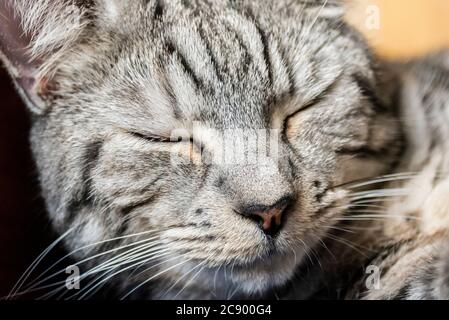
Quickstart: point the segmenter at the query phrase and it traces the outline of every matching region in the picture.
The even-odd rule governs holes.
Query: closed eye
[[[160,143],[176,143],[181,142],[187,140],[183,137],[172,137],[162,136],[150,134],[146,134],[135,132],[127,132],[131,135],[137,138],[142,139],[149,142]]]
[[[289,120],[294,117],[300,113],[304,112],[325,100],[332,92],[336,87],[341,79],[341,75],[339,75],[336,79],[325,88],[321,93],[317,95],[291,114],[286,117],[284,129],[286,129]]]
[[[343,148],[336,150],[336,153],[340,155],[345,155],[354,156],[360,158],[372,158],[381,157],[385,155],[386,151],[384,150],[378,150],[374,149],[367,145],[362,146],[354,148]]]
[[[317,96],[308,102],[304,105],[298,110],[287,116],[286,121],[286,122],[291,118],[302,112],[303,112],[318,104],[324,100],[328,92],[326,91]]]
[[[284,136],[287,137],[287,131],[289,127],[289,121],[295,117],[299,114],[304,112],[319,104],[327,98],[327,96],[333,88],[335,83],[333,83],[333,84],[320,94],[315,97],[305,104],[300,108],[291,114],[286,117],[284,122],[283,133]]]

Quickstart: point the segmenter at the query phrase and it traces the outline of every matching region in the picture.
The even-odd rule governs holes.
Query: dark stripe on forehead
[[[263,48],[263,55],[266,66],[266,69],[268,73],[268,77],[270,86],[272,86],[273,82],[273,71],[270,54],[269,41],[267,34],[265,33],[260,24],[252,13],[250,13],[250,20],[255,26],[260,38]]]
[[[179,120],[182,116],[182,112],[177,102],[177,99],[175,94],[174,89],[171,84],[167,75],[167,70],[163,67],[162,66],[158,74],[160,77],[158,81],[161,87],[169,100],[172,107],[174,117]],[[163,66],[166,64],[166,57],[161,55],[160,55],[158,60],[160,65]]]
[[[202,43],[204,46],[209,57],[216,76],[217,77],[219,81],[223,81],[223,78],[219,70],[219,66],[217,60],[209,42],[205,34],[204,26],[202,21],[199,22],[198,32],[202,41]]]
[[[156,0],[153,17],[154,20],[162,19],[164,12],[165,9],[164,4],[162,1],[163,0]],[[146,0],[147,4],[149,0]]]
[[[273,71],[271,61],[268,37],[266,35],[258,25],[257,28],[260,34],[264,49],[263,48],[264,59],[265,61],[268,74],[268,77],[270,85],[274,84],[273,83]]]
[[[286,93],[279,93],[283,96],[288,95],[286,96],[291,96],[295,94],[296,88],[296,81],[293,69],[292,67],[285,51],[285,48],[281,46],[281,42],[279,48],[279,53],[280,55],[287,73],[288,79],[288,84],[289,88],[288,88]]]
[[[229,34],[233,34],[238,43],[240,48],[243,50],[244,54],[244,61],[243,65],[247,70],[251,64],[253,59],[248,47],[243,40],[242,36],[236,31],[238,30],[233,30],[230,26],[226,24],[225,27],[227,31]]]
[[[168,55],[173,56],[182,67],[186,75],[191,78],[191,79],[198,90],[204,89],[204,85],[202,81],[194,72],[192,67],[189,64],[186,58],[178,49],[172,42],[168,42],[167,45]]]

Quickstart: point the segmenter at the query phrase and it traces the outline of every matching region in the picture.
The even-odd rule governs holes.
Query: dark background
[[[0,65],[0,204],[0,299],[7,294],[28,266],[47,245],[53,237],[51,228],[47,220],[43,203],[39,191],[38,179],[35,171],[28,140],[30,124],[28,112],[15,91],[6,71]]]

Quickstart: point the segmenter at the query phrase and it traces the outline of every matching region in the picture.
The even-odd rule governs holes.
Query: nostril
[[[254,221],[267,235],[274,236],[279,232],[282,227],[283,222],[286,209],[292,204],[293,200],[293,196],[286,196],[281,199],[271,206],[259,205],[253,205],[248,207],[243,211],[242,215]]]
[[[282,226],[282,215],[281,211],[277,210],[274,212],[269,212],[271,211],[265,212],[255,213],[248,217],[257,223],[261,230],[268,235],[273,236],[278,233]]]
[[[251,215],[247,217],[249,218],[255,222],[260,228],[264,228],[263,227],[265,223],[264,218],[262,216],[255,214],[256,215]]]

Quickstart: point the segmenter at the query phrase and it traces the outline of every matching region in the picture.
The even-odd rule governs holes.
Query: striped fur
[[[448,277],[449,227],[449,110],[449,52],[442,53],[398,67],[396,71],[402,84],[401,93],[401,114],[404,123],[407,149],[402,162],[397,169],[402,172],[418,172],[410,181],[392,183],[386,187],[393,188],[406,188],[407,195],[396,199],[395,203],[387,204],[388,214],[400,217],[386,219],[383,226],[384,233],[387,239],[395,244],[392,249],[382,252],[385,258],[375,260],[371,263],[378,264],[383,272],[380,289],[361,295],[366,299],[449,299],[448,291],[449,285]]]
[[[321,295],[326,294],[339,298],[376,300],[383,299],[418,300],[425,299],[449,299],[448,291],[449,243],[449,144],[448,140],[449,106],[449,52],[442,53],[424,59],[389,66],[396,83],[400,84],[397,89],[399,93],[397,102],[400,107],[400,119],[404,129],[405,147],[402,159],[396,169],[396,174],[382,180],[385,183],[363,184],[369,187],[354,202],[353,207],[346,215],[340,229],[331,236],[329,247],[331,251],[339,252],[338,264],[332,257],[324,258],[324,263],[330,270],[326,274],[336,274],[336,279],[322,279],[322,275],[315,276],[317,284],[309,295]],[[344,243],[337,243],[333,240],[337,236],[343,236]],[[374,281],[378,282],[376,286],[372,286]]]
[[[308,1],[154,0],[118,1],[95,0],[11,1],[17,15],[14,20],[2,6],[8,25],[24,32],[30,42],[24,46],[1,34],[2,59],[29,102],[34,118],[31,141],[49,214],[57,231],[65,235],[64,242],[68,250],[75,250],[78,261],[92,257],[81,269],[99,285],[112,274],[110,283],[128,298],[249,298],[269,296],[292,280],[297,269],[310,255],[309,248],[316,246],[345,213],[352,196],[346,184],[356,179],[370,178],[390,172],[397,165],[403,145],[402,132],[393,86],[382,77],[383,72],[361,37],[342,21],[342,8],[337,1],[312,0]],[[200,123],[200,130],[237,128],[249,130],[276,129],[282,132],[278,160],[260,165],[210,165],[194,162],[171,163],[172,145],[166,140],[177,128],[191,133],[193,123]],[[283,228],[276,236],[266,236],[256,224],[238,213],[250,207],[270,206],[284,199],[290,201]],[[100,253],[138,245],[139,241],[148,241],[140,261],[138,248],[108,259]],[[212,156],[217,147],[214,136],[204,136],[200,147]],[[88,286],[74,295],[86,299],[92,291]],[[34,60],[17,60],[10,52],[20,52]],[[24,86],[24,79],[32,80],[33,86]],[[153,235],[148,240],[142,237],[149,232]],[[193,143],[190,151],[199,147]],[[101,268],[110,263],[112,268]]]

